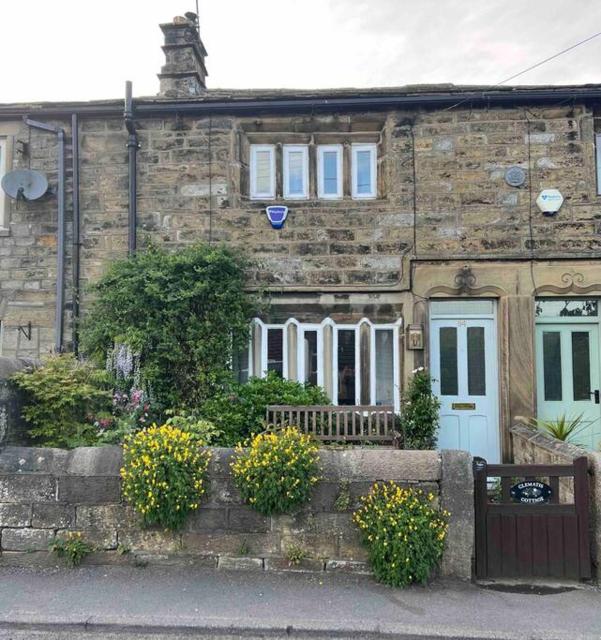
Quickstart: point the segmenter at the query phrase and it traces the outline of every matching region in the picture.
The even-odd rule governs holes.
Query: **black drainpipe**
[[[72,116],[72,124],[71,128],[72,138],[72,165],[73,185],[72,189],[73,207],[72,248],[72,266],[73,290],[72,311],[73,315],[72,334],[72,348],[77,357],[79,350],[79,330],[80,308],[80,213],[79,190],[80,185],[79,158],[79,116],[75,112]]]
[[[49,124],[32,120],[25,116],[24,121],[27,126],[49,132],[57,135],[58,143],[58,186],[57,190],[58,212],[57,251],[56,309],[55,316],[55,351],[60,354],[63,350],[64,306],[64,292],[65,284],[64,279],[65,257],[65,134],[63,129]]]
[[[132,81],[126,81],[126,91],[124,113],[124,117],[125,125],[129,135],[127,144],[128,154],[128,170],[129,182],[128,205],[128,255],[132,256],[136,250],[137,205],[137,152],[139,148],[139,144],[134,119],[132,93]]]

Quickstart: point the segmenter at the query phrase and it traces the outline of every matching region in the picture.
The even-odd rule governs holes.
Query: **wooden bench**
[[[307,406],[273,405],[267,407],[266,418],[267,424],[277,427],[296,426],[303,432],[311,435],[322,442],[339,443],[349,442],[387,444],[399,448],[401,435],[398,428],[398,417],[395,413],[394,407],[389,405],[375,406],[370,405],[324,406],[311,405]]]

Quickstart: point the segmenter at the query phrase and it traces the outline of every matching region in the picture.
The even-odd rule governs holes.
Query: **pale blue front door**
[[[536,332],[537,410],[537,418],[545,420],[555,420],[564,415],[569,419],[582,416],[581,427],[574,437],[574,442],[590,450],[597,450],[601,444],[601,406],[599,397],[601,356],[599,341],[600,326],[598,312],[598,304],[596,300],[561,299],[537,300]]]
[[[438,449],[457,449],[469,451],[472,455],[483,457],[492,463],[500,462],[498,395],[498,365],[495,308],[493,301],[484,300],[480,301],[439,301],[431,303],[430,342],[431,373],[433,378],[433,390],[441,402]]]

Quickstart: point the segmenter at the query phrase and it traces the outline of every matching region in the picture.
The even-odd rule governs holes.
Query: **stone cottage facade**
[[[585,415],[587,447],[597,446],[601,437],[600,381],[601,203],[598,180],[601,85],[574,87],[459,87],[449,85],[360,90],[300,91],[231,91],[206,89],[205,51],[194,22],[181,17],[162,27],[166,62],[159,75],[161,94],[125,105],[122,100],[82,103],[0,105],[0,173],[5,174],[22,167],[45,173],[51,189],[36,201],[0,197],[0,310],[2,355],[37,356],[55,349],[77,347],[77,318],[86,311],[86,285],[98,278],[109,263],[151,239],[174,249],[200,240],[245,246],[253,262],[248,285],[270,297],[270,311],[253,323],[248,353],[241,354],[237,366],[241,379],[273,369],[290,378],[319,383],[338,404],[399,404],[403,385],[415,367],[430,367],[442,405],[441,447],[467,449],[492,461],[510,456],[508,428],[517,416],[557,417],[563,413]],[[564,200],[554,215],[544,215],[536,201],[555,188]],[[287,218],[282,228],[274,228],[266,215],[267,206],[287,206]],[[60,214],[60,176],[64,176],[64,212]],[[60,286],[61,254],[64,258],[64,297]],[[64,135],[64,171],[58,160]]]

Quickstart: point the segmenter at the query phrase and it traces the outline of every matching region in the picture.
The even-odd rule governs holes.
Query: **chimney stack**
[[[208,74],[203,60],[208,55],[200,38],[198,27],[198,18],[195,13],[186,13],[185,17],[179,16],[175,17],[171,23],[160,24],[164,37],[164,43],[162,47],[166,60],[158,76],[160,80],[160,96],[175,98],[192,98],[202,95],[206,89],[205,79]]]

